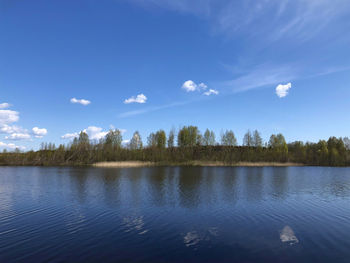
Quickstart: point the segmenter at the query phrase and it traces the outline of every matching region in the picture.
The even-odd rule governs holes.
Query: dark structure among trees
[[[3,151],[0,155],[0,165],[84,165],[104,161],[125,161],[132,160],[157,162],[161,164],[189,164],[194,161],[221,162],[229,165],[241,162],[290,162],[308,165],[333,166],[350,166],[350,139],[331,137],[327,141],[321,140],[317,143],[296,141],[288,144],[282,134],[272,134],[268,142],[264,144],[259,131],[247,132],[244,136],[242,147],[237,145],[237,140],[233,131],[229,130],[222,132],[219,144],[214,133],[208,129],[202,135],[196,126],[185,126],[176,133],[173,128],[167,136],[163,129],[149,135],[147,139],[147,146],[143,147],[142,138],[137,130],[127,145],[122,145],[122,133],[118,130],[110,130],[106,136],[98,142],[93,142],[89,140],[88,134],[81,132],[78,137],[74,139],[72,143],[66,146],[61,144],[57,149],[54,144],[43,144],[39,151],[20,152],[19,150],[12,152]],[[177,145],[174,144],[177,138]]]

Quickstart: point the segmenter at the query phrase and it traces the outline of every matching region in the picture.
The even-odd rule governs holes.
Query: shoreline
[[[124,168],[143,167],[166,166],[189,166],[212,167],[296,167],[305,166],[304,164],[287,162],[286,163],[272,162],[241,162],[230,164],[222,162],[198,161],[187,162],[177,163],[167,163],[159,162],[161,163],[153,162],[131,161],[115,161],[113,162],[100,162],[92,164],[93,167],[106,168]]]

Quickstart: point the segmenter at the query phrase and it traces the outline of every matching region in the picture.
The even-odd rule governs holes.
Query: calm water
[[[6,168],[0,168],[0,262],[93,262],[297,262],[350,262],[350,168],[334,168],[300,167],[282,168],[172,167],[116,169],[88,168]]]

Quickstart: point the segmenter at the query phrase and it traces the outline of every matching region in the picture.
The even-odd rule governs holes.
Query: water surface
[[[112,168],[76,168],[2,167],[0,171],[0,262],[147,262],[350,262],[350,168],[293,167],[241,167],[161,167],[116,169]]]

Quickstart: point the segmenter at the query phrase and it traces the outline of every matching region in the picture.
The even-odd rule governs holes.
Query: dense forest
[[[189,164],[194,161],[213,162],[221,162],[228,165],[240,162],[289,162],[309,165],[332,166],[350,166],[350,141],[347,137],[343,138],[330,137],[327,141],[321,140],[316,143],[298,141],[287,143],[282,134],[271,135],[269,142],[264,142],[258,131],[248,132],[244,135],[243,143],[239,147],[233,130],[228,130],[221,133],[219,143],[213,131],[207,130],[202,134],[196,126],[184,126],[176,133],[173,128],[167,135],[163,129],[150,134],[147,139],[147,146],[143,145],[140,134],[136,131],[131,139],[127,144],[123,144],[122,133],[118,130],[111,130],[101,141],[91,141],[87,133],[83,132],[68,145],[61,145],[57,148],[54,144],[48,143],[42,144],[41,150],[35,151],[22,152],[18,150],[11,152],[3,151],[0,155],[0,165],[86,165],[104,161],[141,161],[156,162],[160,164]]]

